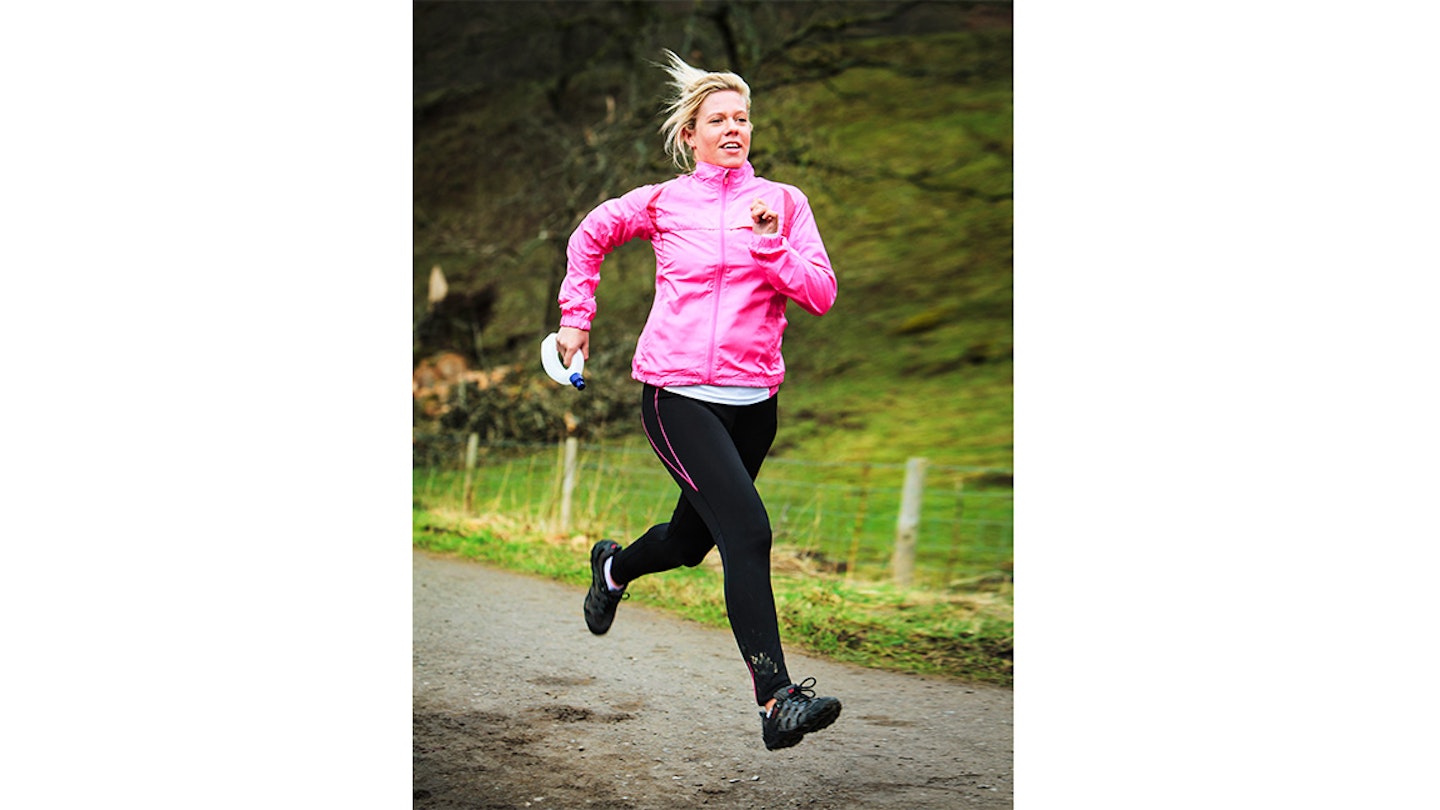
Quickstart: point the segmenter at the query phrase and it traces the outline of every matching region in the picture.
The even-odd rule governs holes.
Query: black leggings
[[[629,582],[645,575],[700,564],[712,547],[718,547],[723,567],[726,608],[737,645],[750,670],[758,704],[763,705],[775,691],[790,684],[782,652],[770,576],[771,527],[767,511],[753,483],[776,435],[777,397],[749,406],[718,405],[684,397],[646,384],[642,394],[642,424],[653,449],[682,491],[670,521],[654,526],[613,558],[610,575],[618,582]]]

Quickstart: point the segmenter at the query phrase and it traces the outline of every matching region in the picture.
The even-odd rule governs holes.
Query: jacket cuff
[[[568,327],[580,329],[586,331],[590,331],[591,327],[591,320],[582,315],[562,315],[559,326]]]
[[[752,253],[763,255],[782,253],[785,248],[785,240],[783,235],[779,233],[762,235],[752,234],[751,245]]]

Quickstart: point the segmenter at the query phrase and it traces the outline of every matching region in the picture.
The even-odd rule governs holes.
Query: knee
[[[662,549],[668,563],[673,567],[694,567],[701,564],[715,544],[712,537],[706,531],[687,531],[681,530],[673,524],[663,524],[656,529],[663,529],[663,540],[656,545]]]
[[[709,552],[709,547],[702,549],[686,549],[681,551],[677,554],[678,562],[685,567],[695,567],[701,564]]]
[[[768,557],[772,549],[773,535],[770,523],[766,520],[747,526],[741,531],[735,532],[728,548],[732,554],[737,553],[743,555],[759,557]]]

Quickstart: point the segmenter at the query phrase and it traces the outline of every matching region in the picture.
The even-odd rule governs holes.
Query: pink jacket
[[[836,298],[837,282],[805,196],[797,188],[758,178],[749,162],[734,170],[700,162],[694,172],[660,184],[643,186],[601,204],[585,217],[568,241],[568,270],[560,291],[561,325],[589,330],[596,311],[595,293],[601,262],[614,248],[636,237],[650,240],[656,255],[656,291],[652,308],[634,353],[633,378],[656,386],[705,384],[776,388],[783,380],[785,368],[781,353],[787,299],[818,317],[828,311]],[[749,208],[755,198],[763,198],[781,217],[779,234],[754,235]]]

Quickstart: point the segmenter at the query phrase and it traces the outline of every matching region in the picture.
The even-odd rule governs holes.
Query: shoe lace
[[[804,704],[815,698],[815,692],[814,687],[817,680],[813,677],[809,677],[799,683],[792,684],[786,692],[784,698],[780,701],[783,703],[792,701],[798,704]]]
[[[787,688],[777,700],[773,712],[767,716],[764,712],[760,713],[767,723],[772,723],[777,727],[784,727],[795,723],[809,704],[815,697],[815,678],[810,677]]]

